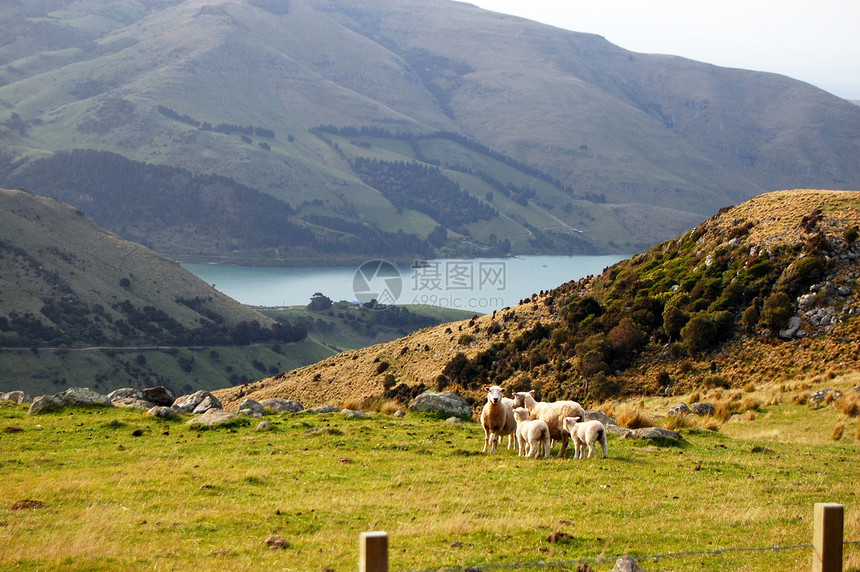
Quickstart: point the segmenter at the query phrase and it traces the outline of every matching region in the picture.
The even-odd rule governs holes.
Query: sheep
[[[515,419],[517,424],[516,435],[519,456],[526,456],[536,458],[542,453],[545,458],[550,456],[551,441],[549,428],[545,422],[541,420],[530,420],[530,415],[528,409],[520,407],[513,410]]]
[[[529,411],[531,419],[541,419],[549,426],[552,441],[561,441],[561,447],[558,456],[563,457],[566,451],[570,435],[563,427],[563,420],[567,417],[584,417],[585,411],[576,401],[538,402],[533,398],[533,390],[528,392],[514,392],[514,407],[526,407]]]
[[[486,452],[489,443],[491,447],[491,453],[495,453],[497,441],[501,441],[503,435],[512,435],[516,429],[516,423],[511,406],[503,400],[504,389],[498,386],[492,386],[487,389],[487,402],[484,406],[481,413],[481,421],[485,434],[484,448],[482,452]]]
[[[583,458],[584,449],[587,444],[588,450],[588,458],[592,457],[595,446],[595,442],[600,442],[603,450],[603,459],[607,458],[607,443],[606,430],[603,424],[599,420],[594,420],[579,422],[580,417],[568,417],[563,420],[563,428],[569,433],[573,440],[575,453],[573,458]]]

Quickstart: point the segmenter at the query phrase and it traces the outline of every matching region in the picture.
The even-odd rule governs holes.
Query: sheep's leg
[[[484,446],[482,452],[482,453],[486,453],[490,436],[490,434],[487,428],[485,426],[484,428],[485,433]]]
[[[567,435],[562,434],[561,444],[561,448],[559,452],[558,457],[560,458],[564,457],[568,443],[568,439]]]
[[[589,442],[588,445],[588,453],[587,458],[592,458],[595,447],[594,442]]]
[[[529,442],[529,452],[528,456],[531,458],[537,458],[540,448],[539,443],[535,440]]]
[[[607,458],[607,441],[605,433],[603,433],[600,440],[601,446],[602,446],[603,456],[602,458]]]

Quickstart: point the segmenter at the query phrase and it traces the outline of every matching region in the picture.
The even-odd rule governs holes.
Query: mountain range
[[[637,252],[690,228],[720,209],[766,191],[796,188],[860,189],[860,108],[805,83],[773,74],[722,68],[672,56],[638,54],[621,49],[598,36],[567,31],[447,0],[211,0],[163,0],[96,3],[74,0],[18,0],[0,5],[0,185],[59,198],[83,211],[105,228],[175,258],[277,264],[308,260],[335,263],[369,256],[414,257],[486,254]]]

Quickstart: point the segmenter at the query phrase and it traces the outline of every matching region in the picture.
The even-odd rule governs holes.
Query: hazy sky
[[[780,73],[812,84],[843,98],[860,100],[860,0],[467,0],[472,4],[488,10],[510,14],[575,31],[594,33],[621,47],[635,52],[672,54],[722,66]]]

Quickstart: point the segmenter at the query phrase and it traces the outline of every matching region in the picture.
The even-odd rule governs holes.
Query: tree
[[[663,329],[670,340],[676,340],[681,333],[682,329],[687,323],[690,318],[689,314],[678,305],[670,303],[665,306],[663,313]]]
[[[687,323],[681,330],[682,343],[691,355],[695,355],[707,349],[713,345],[717,338],[717,328],[706,311],[700,311],[693,314]]]
[[[791,303],[787,294],[781,290],[773,293],[765,299],[760,320],[762,324],[774,333],[782,329],[786,326],[791,315]]]
[[[313,311],[320,311],[327,310],[332,307],[332,300],[320,292],[317,292],[312,295],[310,303],[307,305],[307,309]]]

